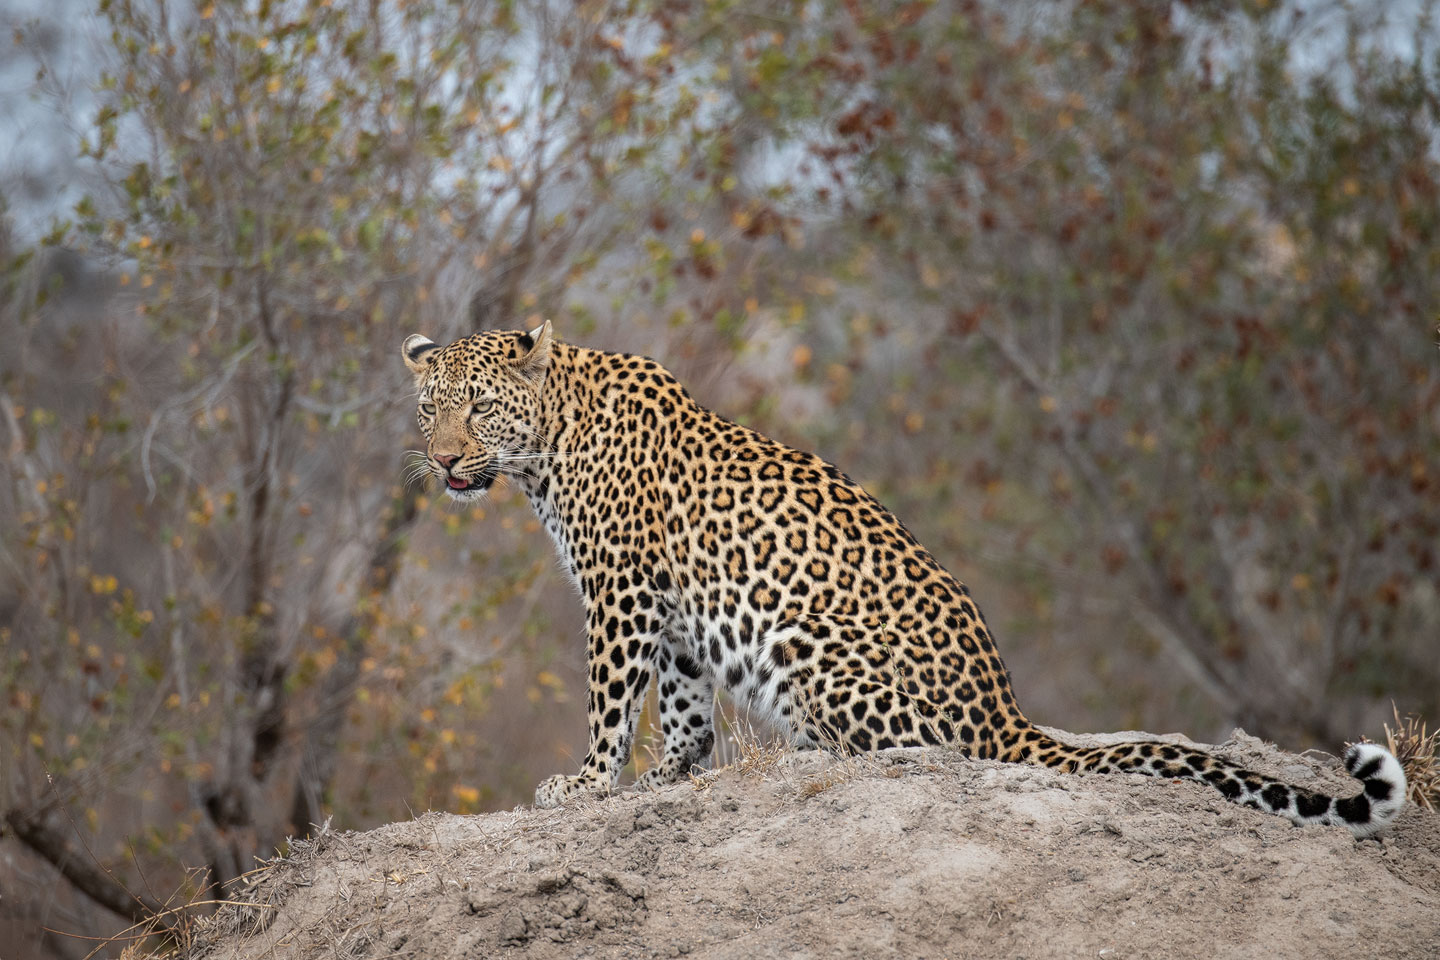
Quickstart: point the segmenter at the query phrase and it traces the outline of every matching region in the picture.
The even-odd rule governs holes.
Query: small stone
[[[511,909],[501,919],[499,926],[499,935],[502,941],[510,941],[519,942],[527,939],[528,924],[522,913],[517,909]]]
[[[644,899],[646,895],[646,887],[644,878],[637,875],[618,871],[605,873],[602,878],[632,900]]]
[[[540,894],[548,894],[556,892],[566,886],[570,879],[568,873],[547,873],[538,878],[535,885],[536,892]]]

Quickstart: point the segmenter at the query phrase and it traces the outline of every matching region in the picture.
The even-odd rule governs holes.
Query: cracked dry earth
[[[492,958],[657,957],[756,958],[1133,957],[1440,958],[1440,816],[1411,806],[1382,840],[1356,842],[1344,828],[1296,828],[1281,819],[1227,803],[1203,785],[1133,776],[1086,776],[973,760],[938,750],[897,750],[845,761],[813,752],[761,757],[651,794],[626,793],[557,810],[528,809],[470,817],[433,813],[364,833],[334,833],[295,847],[236,895],[254,906],[228,907],[205,923],[189,955],[213,960],[260,958]],[[1334,758],[1286,754],[1239,733],[1219,750],[1250,767],[1311,788],[1355,792]],[[1061,736],[1076,742],[1097,743],[1150,735]]]

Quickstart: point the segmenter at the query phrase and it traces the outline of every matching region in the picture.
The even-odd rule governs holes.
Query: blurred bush
[[[220,2],[190,7],[109,0],[96,109],[78,147],[95,188],[37,245],[0,231],[0,419],[3,423],[0,781],[5,827],[32,855],[17,871],[60,870],[80,897],[24,899],[7,908],[32,954],[64,951],[33,932],[36,915],[83,933],[115,929],[91,901],[127,917],[240,875],[279,842],[331,814],[356,827],[432,806],[465,811],[526,801],[534,782],[584,751],[578,608],[524,502],[502,491],[480,510],[450,510],[402,483],[402,449],[420,443],[397,343],[415,329],[439,339],[550,315],[570,340],[659,356],[710,406],[831,458],[881,496],[984,599],[1032,717],[1079,728],[1145,725],[1219,737],[1235,722],[1296,749],[1378,732],[1389,702],[1435,714],[1440,626],[1440,376],[1436,368],[1437,82],[1429,4],[1404,24],[1339,4],[943,3],[641,4]]]

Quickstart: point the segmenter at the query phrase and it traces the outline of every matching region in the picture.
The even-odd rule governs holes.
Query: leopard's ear
[[[413,334],[405,339],[402,345],[402,353],[408,367],[415,375],[420,376],[427,372],[437,356],[441,348],[431,340],[420,334]]]
[[[551,321],[545,320],[540,326],[520,336],[520,344],[523,350],[528,347],[528,351],[515,362],[517,371],[525,379],[538,380],[543,378],[550,364],[553,339]]]

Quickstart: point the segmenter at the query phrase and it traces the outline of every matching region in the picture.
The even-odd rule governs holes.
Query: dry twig
[[[1440,806],[1440,730],[1429,731],[1427,724],[1413,714],[1401,719],[1396,706],[1392,703],[1396,726],[1384,725],[1388,748],[1401,764],[1407,779],[1407,798],[1415,804],[1433,812]]]

